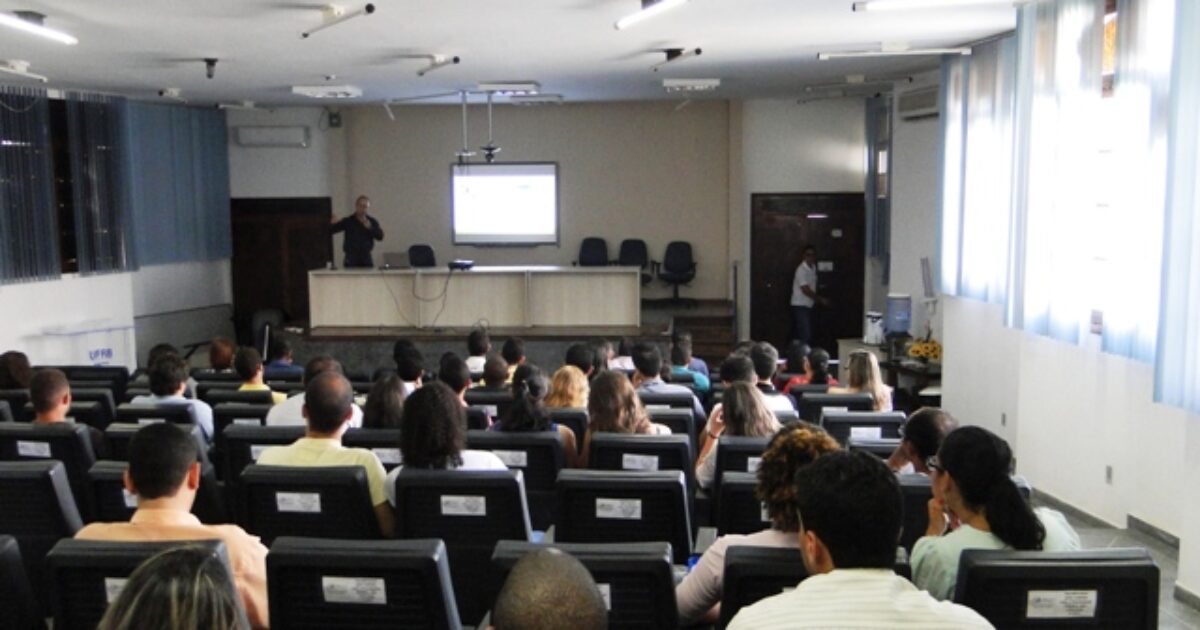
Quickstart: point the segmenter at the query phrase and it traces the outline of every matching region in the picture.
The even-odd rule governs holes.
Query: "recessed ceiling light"
[[[362,89],[352,85],[298,85],[292,87],[292,92],[295,94],[321,99],[345,99],[362,97]]]
[[[12,14],[0,13],[0,24],[30,33],[68,45],[78,44],[78,39],[71,35],[61,31],[43,26],[45,15],[32,11],[16,11]]]
[[[663,86],[666,91],[670,93],[683,92],[700,92],[715,91],[720,85],[721,81],[718,77],[708,79],[663,79]]]
[[[538,94],[540,90],[540,83],[533,81],[503,81],[499,82],[493,82],[479,83],[477,86],[477,92],[488,92],[503,96],[528,95]]]
[[[562,94],[531,94],[529,95],[516,95],[510,96],[508,101],[510,104],[527,106],[532,105],[555,104],[561,105],[564,101]]]

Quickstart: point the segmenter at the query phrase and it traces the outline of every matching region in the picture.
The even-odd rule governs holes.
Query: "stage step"
[[[732,315],[706,315],[677,315],[674,319],[674,330],[683,330],[691,333],[693,340],[693,354],[709,363],[711,370],[715,370],[732,349],[737,340],[734,328],[734,319]]]

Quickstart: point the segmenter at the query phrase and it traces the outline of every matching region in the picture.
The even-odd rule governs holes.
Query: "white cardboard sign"
[[[628,499],[596,498],[596,517],[600,518],[630,520],[640,520],[642,517],[642,501],[639,499]]]
[[[528,464],[528,453],[523,450],[502,450],[498,449],[492,451],[504,464],[510,468],[525,468]]]
[[[387,605],[385,579],[379,578],[322,576],[322,589],[325,602],[330,603],[342,603],[380,605]]]
[[[105,577],[104,582],[106,597],[106,603],[111,604],[116,600],[124,588],[128,580],[127,578]]]
[[[309,513],[321,513],[321,498],[319,493],[287,492],[276,492],[277,511],[282,512]]]
[[[882,428],[878,426],[859,426],[857,427],[851,427],[850,437],[853,439],[873,439],[877,440],[882,438]]]
[[[642,455],[627,453],[622,455],[622,468],[626,470],[651,471],[657,471],[659,468],[659,460],[658,456],[650,455]]]
[[[474,516],[487,516],[486,496],[443,495],[440,497],[441,503],[441,513],[445,516],[451,515]]]
[[[401,452],[399,448],[371,448],[382,464],[391,464],[398,465],[403,463]]]
[[[1040,590],[1032,590],[1027,593],[1027,619],[1066,619],[1095,618],[1097,605],[1098,592],[1094,590],[1066,590],[1062,591]]]
[[[45,442],[25,441],[17,441],[18,456],[25,457],[50,458],[51,454],[50,444]]]
[[[762,458],[760,457],[748,457],[747,460],[746,472],[755,473],[757,472],[761,464]]]

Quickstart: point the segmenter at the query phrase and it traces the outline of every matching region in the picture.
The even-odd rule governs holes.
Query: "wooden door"
[[[814,307],[812,319],[812,345],[825,349],[836,356],[837,338],[861,337],[864,313],[865,229],[864,196],[860,193],[774,193],[751,195],[751,335],[753,339],[769,341],[783,352],[791,338],[792,320],[790,305],[793,276],[801,261],[804,245],[811,245],[816,248],[818,263],[818,294],[830,299],[831,305]]]
[[[251,318],[256,310],[277,308],[284,312],[285,321],[306,323],[309,316],[309,302],[307,276],[309,270],[322,268],[332,259],[332,240],[329,233],[329,223],[332,210],[331,198],[281,198],[235,199],[231,200],[233,243],[232,271],[235,321],[239,337],[244,341],[249,339]]]

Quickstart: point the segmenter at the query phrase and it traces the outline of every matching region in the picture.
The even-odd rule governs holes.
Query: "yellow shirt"
[[[348,448],[343,446],[338,438],[312,438],[304,437],[287,446],[270,447],[263,451],[256,462],[261,465],[315,467],[327,467],[360,465],[365,467],[372,504],[376,506],[387,503],[385,488],[386,471],[377,456],[369,450],[361,448]]]
[[[249,621],[256,628],[269,628],[268,594],[265,562],[268,551],[258,537],[250,535],[237,525],[208,525],[201,523],[195,515],[180,510],[139,508],[128,523],[92,523],[75,534],[78,539],[105,541],[132,542],[181,541],[219,539],[225,543],[237,588],[243,600]]]
[[[286,394],[279,392],[272,391],[266,384],[257,384],[243,383],[238,389],[238,391],[271,391],[272,394],[273,404],[279,404],[285,401],[287,398]]]

